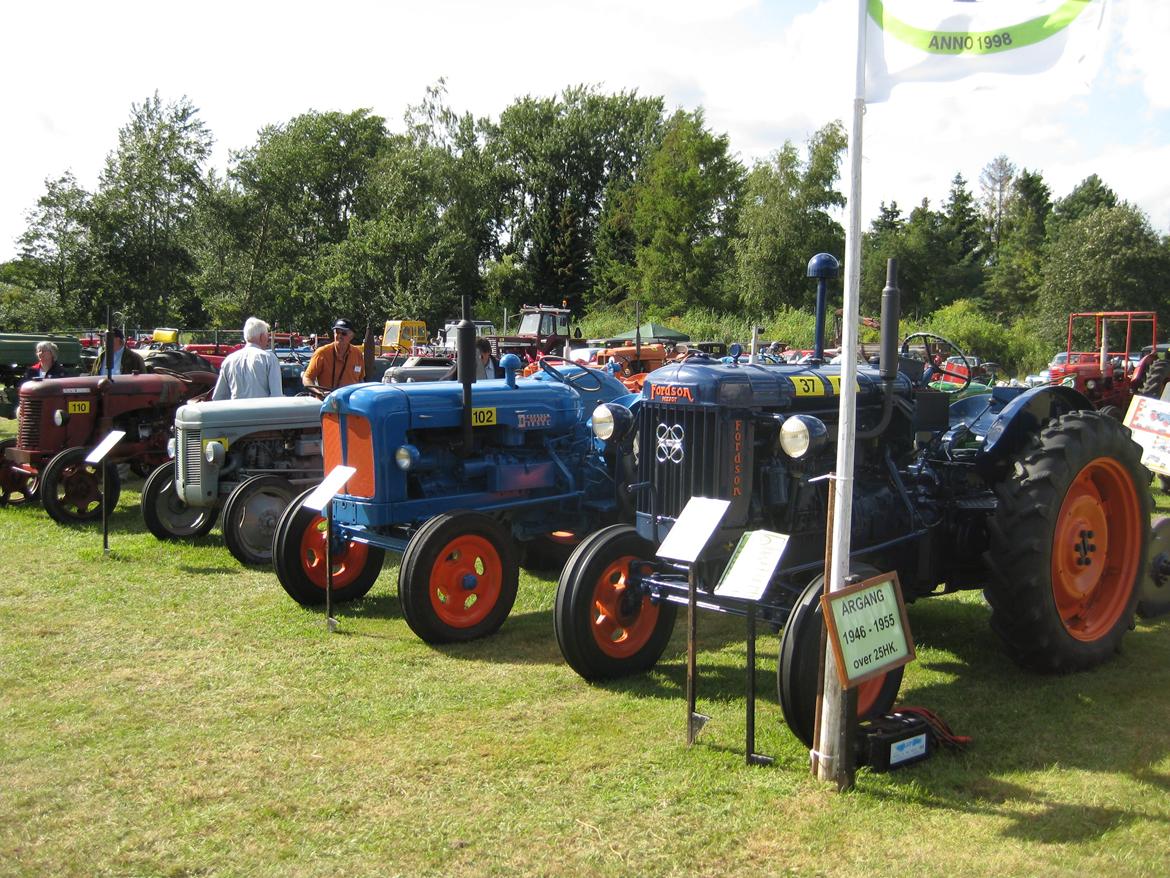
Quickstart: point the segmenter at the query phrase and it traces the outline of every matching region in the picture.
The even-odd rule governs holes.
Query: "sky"
[[[5,6],[0,72],[5,131],[0,137],[0,262],[17,256],[17,239],[47,180],[69,171],[91,192],[133,105],[158,92],[165,104],[187,96],[217,141],[211,164],[223,174],[232,151],[254,145],[259,129],[309,111],[369,109],[400,131],[405,108],[421,101],[427,87],[444,78],[452,110],[494,118],[518,96],[554,96],[568,86],[591,83],[607,93],[628,90],[663,97],[668,110],[703,108],[709,129],[728,136],[732,151],[749,167],[790,141],[802,149],[811,134],[833,119],[849,124],[854,97],[856,0],[333,0],[329,3],[202,0],[192,2],[41,0]],[[1170,4],[1148,0],[1108,0],[1108,51],[1089,88],[1072,97],[1042,80],[1016,76],[1007,88],[973,91],[954,84],[898,86],[888,101],[868,105],[863,123],[861,199],[864,226],[890,201],[907,213],[924,198],[939,208],[959,172],[977,197],[980,171],[1001,153],[1021,169],[1040,171],[1057,199],[1091,173],[1145,212],[1160,235],[1170,230]],[[843,162],[840,190],[848,192],[849,166]]]

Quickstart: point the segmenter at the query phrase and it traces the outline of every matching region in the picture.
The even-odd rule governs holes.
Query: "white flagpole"
[[[830,576],[830,591],[843,589],[849,571],[850,536],[856,424],[856,393],[861,245],[862,130],[865,105],[866,32],[867,24],[866,0],[857,0],[857,15],[855,92],[848,145],[850,176],[848,199],[849,216],[846,232],[845,275],[842,324],[841,373],[836,477],[832,479],[830,489],[834,492]],[[853,767],[843,744],[849,723],[848,700],[839,685],[833,652],[826,643],[824,694],[818,727],[820,734],[812,754],[813,769],[820,780],[835,781],[842,790],[852,785]]]

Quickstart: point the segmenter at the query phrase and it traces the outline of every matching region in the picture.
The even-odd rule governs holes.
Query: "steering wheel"
[[[567,376],[548,361],[552,358],[545,357],[538,360],[539,367],[545,371],[555,380],[587,392],[595,392],[602,388],[602,381],[597,372],[582,364],[571,364],[578,366],[582,371]],[[563,364],[567,361],[559,360]]]
[[[330,393],[330,389],[314,384],[312,385],[305,385],[303,390],[297,393],[296,396],[301,397],[312,397],[322,401]]]
[[[944,391],[951,393],[961,393],[969,387],[972,381],[973,368],[965,353],[952,341],[938,334],[927,332],[915,332],[905,337],[901,344],[901,352],[903,356],[909,356],[909,343],[914,339],[923,339],[927,360],[927,368],[931,370],[931,380],[938,380],[933,376],[947,376],[958,380],[962,383],[955,386],[954,390]],[[935,355],[932,351],[932,341],[948,349],[961,360],[966,374],[948,369],[944,366],[945,360],[939,355],[939,365],[934,364]]]

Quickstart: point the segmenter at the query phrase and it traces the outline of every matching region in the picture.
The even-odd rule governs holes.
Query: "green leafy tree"
[[[88,225],[90,195],[77,182],[71,172],[58,178],[45,181],[46,192],[26,215],[28,227],[18,240],[23,263],[28,269],[24,279],[26,285],[52,292],[56,297],[55,313],[70,316],[85,312],[82,304],[86,294],[93,292],[89,273],[90,237]]]
[[[1042,270],[1039,305],[1051,330],[1051,341],[1060,341],[1069,312],[1111,310],[1155,310],[1164,305],[1165,290],[1170,283],[1170,250],[1152,229],[1145,215],[1132,205],[1122,204],[1115,207],[1099,207],[1061,227],[1047,249]]]
[[[130,121],[119,131],[117,148],[108,156],[92,205],[91,236],[96,280],[102,295],[93,299],[90,317],[96,320],[106,302],[136,321],[198,323],[203,310],[193,291],[194,260],[188,246],[187,234],[192,223],[195,202],[203,188],[202,167],[210,153],[212,137],[187,97],[165,105],[157,93],[141,104],[132,105]]]
[[[945,249],[941,262],[933,304],[937,307],[965,298],[976,297],[981,291],[983,280],[983,232],[976,203],[961,174],[956,174],[946,201],[943,205],[940,228],[941,242]]]
[[[1013,181],[1011,190],[1005,203],[996,258],[988,268],[985,292],[985,301],[993,313],[1010,320],[1032,312],[1040,289],[1047,220],[1052,208],[1050,192],[1040,173],[1024,169]]]
[[[482,123],[487,150],[498,171],[499,199],[504,209],[497,218],[495,259],[510,255],[512,265],[525,271],[529,277],[513,286],[546,300],[567,301],[575,310],[592,297],[595,284],[599,287],[598,301],[612,300],[630,254],[628,248],[605,249],[606,263],[595,265],[598,232],[605,206],[604,199],[632,185],[649,151],[661,139],[662,99],[641,97],[632,91],[606,96],[589,87],[574,87],[555,98],[524,97],[503,110],[497,124]]]
[[[1056,201],[1051,211],[1050,230],[1054,235],[1060,232],[1064,226],[1086,216],[1099,208],[1118,206],[1119,200],[1115,192],[1105,184],[1096,174],[1092,174],[1080,183],[1065,197]]]
[[[662,143],[648,161],[646,173],[637,190],[633,221],[637,238],[635,294],[648,306],[648,312],[662,315],[679,313],[692,306],[730,307],[732,303],[732,241],[737,229],[737,207],[744,174],[742,166],[730,155],[727,135],[715,135],[705,128],[701,109],[690,113],[680,110],[668,121]]]
[[[757,163],[747,176],[740,218],[740,236],[735,243],[736,268],[739,286],[739,300],[749,313],[761,314],[780,305],[796,306],[807,303],[809,294],[805,276],[808,259],[818,252],[844,253],[844,230],[829,212],[845,205],[845,197],[835,188],[841,159],[848,144],[842,124],[834,122],[817,131],[808,142],[806,161],[790,141],[767,161]]]

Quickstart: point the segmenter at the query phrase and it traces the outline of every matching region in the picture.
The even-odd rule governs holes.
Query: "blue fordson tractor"
[[[513,606],[518,584],[518,566],[524,555],[557,550],[558,544],[630,515],[628,498],[618,493],[616,484],[630,480],[620,469],[630,458],[614,443],[602,443],[593,436],[587,420],[597,405],[632,400],[626,388],[612,376],[591,368],[545,363],[533,378],[518,378],[519,357],[503,357],[504,379],[395,385],[363,384],[339,389],[326,398],[321,411],[325,472],[342,463],[358,470],[331,504],[333,599],[342,603],[362,597],[378,578],[386,551],[402,553],[398,587],[404,617],[414,632],[428,642],[462,641],[488,635],[500,627]],[[297,601],[308,606],[324,602],[326,582],[326,520],[303,505],[304,494],[288,508],[276,526],[272,560],[281,585]],[[461,352],[460,361],[474,363],[474,336],[468,333],[468,353]]]
[[[1122,424],[1095,411],[1090,401],[1069,387],[993,388],[966,395],[971,369],[956,370],[955,394],[931,388],[947,361],[937,348],[955,346],[937,336],[917,333],[898,343],[897,289],[892,279],[883,293],[881,366],[858,366],[850,570],[858,575],[896,570],[907,601],[964,589],[983,589],[991,607],[990,624],[1017,663],[1042,671],[1059,672],[1088,668],[1106,660],[1118,649],[1137,612],[1150,615],[1168,609],[1170,587],[1152,588],[1147,569],[1151,499],[1139,449]],[[695,573],[700,606],[744,615],[747,603],[714,593],[717,577],[744,531],[764,529],[790,535],[788,546],[755,611],[782,631],[778,672],[780,703],[790,728],[808,744],[813,734],[829,481],[821,478],[836,468],[840,367],[823,364],[823,334],[819,334],[811,364],[768,366],[696,356],[657,370],[645,380],[639,413],[633,418],[593,415],[594,427],[609,441],[633,441],[638,453],[630,488],[636,501],[635,523],[602,528],[580,543],[564,566],[557,589],[553,624],[564,659],[583,677],[592,681],[643,672],[657,663],[670,638],[677,607],[688,602],[688,574]],[[697,566],[664,561],[655,552],[692,495],[729,500],[730,507]],[[900,668],[860,686],[859,713],[873,716],[890,710],[903,676]],[[835,260],[826,256],[809,264],[812,276],[835,276]],[[823,327],[823,295],[817,298]]]

